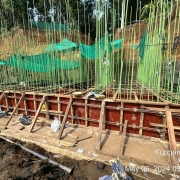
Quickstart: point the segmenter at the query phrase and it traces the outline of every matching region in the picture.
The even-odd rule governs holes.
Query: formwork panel
[[[139,133],[139,129],[135,128],[134,127],[137,126],[141,125],[140,124],[140,112],[137,112],[137,109],[140,109],[140,105],[138,104],[128,103],[124,103],[124,108],[131,108],[131,111],[125,110],[123,112],[123,124],[125,120],[128,120],[128,125],[132,125],[135,126],[133,127],[129,127],[127,129],[127,133],[139,134],[137,133]]]
[[[16,99],[12,98],[7,97],[7,99],[9,103],[9,106],[14,107],[16,106],[15,100]],[[10,96],[13,97],[14,95],[14,93],[8,93],[8,95],[6,96]],[[18,100],[17,101],[18,103]],[[8,105],[7,104],[7,106],[8,106]]]
[[[107,123],[105,127],[105,129],[113,130],[118,131],[119,131],[120,127],[119,128],[120,118],[120,111],[122,111],[118,109],[119,107],[121,107],[121,103],[106,102],[106,106],[111,106],[115,108],[117,108],[117,109],[111,109],[106,108],[106,119]],[[113,124],[108,124],[109,122],[111,123],[115,123]]]
[[[92,107],[94,106],[89,107],[89,118],[96,120],[97,120],[97,123],[95,122],[90,121],[88,124],[90,126],[98,127],[99,125],[98,121],[100,117],[100,113],[101,109],[100,107],[101,105],[101,101],[88,100],[90,101],[88,103],[92,105],[99,105],[99,109],[98,107]]]
[[[29,99],[33,99],[34,98],[33,95],[27,94],[26,93],[26,98],[29,98],[27,101],[27,105],[28,109],[32,110],[36,110],[34,108],[34,100],[29,100]],[[35,116],[35,112],[33,112],[29,111],[28,114],[28,115],[33,116]]]
[[[175,126],[180,127],[180,117],[172,117],[174,127]],[[174,131],[175,133],[176,141],[180,141],[180,130],[175,129]],[[167,139],[168,139],[168,138],[167,137]]]
[[[143,127],[146,127],[155,128],[151,126],[150,123],[153,123],[162,124],[163,120],[163,116],[157,114],[151,113],[146,113],[145,112],[144,117]],[[150,130],[143,130],[143,135],[147,136],[158,137],[159,139],[160,135],[158,132]],[[156,129],[158,129],[157,127]]]
[[[6,101],[4,97],[1,101],[1,105],[6,106],[7,106],[6,103]],[[3,111],[7,110],[7,108],[3,107],[0,109]]]
[[[61,102],[62,100],[61,105],[61,112],[62,110],[64,115],[65,114],[68,103],[70,99],[71,98],[61,98]],[[72,119],[67,117],[66,121],[72,122]],[[71,116],[71,111],[69,111],[68,114],[68,116]]]
[[[74,112],[74,116],[85,118],[85,106],[83,104],[84,104],[85,104],[85,100],[83,99],[74,99],[73,112],[74,110],[73,114]],[[76,119],[74,120],[76,124],[86,125],[85,124],[85,120]],[[78,104],[76,106],[76,102],[77,103],[82,104],[82,105],[78,105]]]

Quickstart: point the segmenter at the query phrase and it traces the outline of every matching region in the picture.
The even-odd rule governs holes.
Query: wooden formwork
[[[69,121],[72,124],[77,124],[85,127],[90,126],[99,128],[99,131],[97,145],[97,150],[101,150],[101,139],[102,131],[105,130],[116,132],[124,137],[122,139],[121,146],[123,146],[126,134],[134,134],[140,137],[148,136],[161,139],[167,141],[168,139],[170,146],[170,150],[176,151],[176,141],[180,142],[180,124],[179,117],[180,115],[179,104],[174,104],[160,98],[163,102],[148,101],[145,99],[139,99],[139,94],[134,91],[133,94],[134,98],[130,100],[126,99],[126,94],[121,94],[120,97],[125,97],[118,100],[118,91],[113,92],[112,97],[101,99],[88,99],[83,95],[88,92],[88,90],[80,97],[76,97],[72,96],[73,89],[72,91],[61,94],[54,94],[14,91],[0,91],[0,106],[1,110],[10,110],[12,113],[8,120],[7,127],[12,117],[16,113],[17,115],[25,113],[29,116],[33,116],[34,117],[29,131],[33,133],[34,126],[38,117],[43,117],[47,119],[52,119],[56,115],[63,123],[63,125],[57,138],[60,139],[62,135],[65,122]],[[178,157],[174,154],[172,157],[173,164],[178,165]],[[153,92],[154,100],[157,95]],[[123,149],[122,147],[121,156],[123,153]],[[105,90],[102,94],[107,92]],[[41,108],[45,105],[44,109]]]

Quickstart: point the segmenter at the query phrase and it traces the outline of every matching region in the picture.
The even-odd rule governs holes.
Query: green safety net
[[[139,45],[131,45],[129,46],[135,50],[139,48],[139,56],[141,59],[142,61],[144,59],[145,45],[147,37],[146,36],[146,30],[144,30],[141,41],[140,41]]]
[[[50,52],[59,51],[59,52],[71,50],[75,50],[78,46],[77,44],[73,42],[66,39],[62,39],[64,40],[60,43],[54,44],[49,45],[45,50],[46,52]]]
[[[110,42],[110,46],[111,45],[113,49],[118,49],[122,48],[123,43],[124,39],[125,38],[123,38]]]
[[[73,60],[67,61],[61,60],[53,57],[46,53],[43,54],[41,54],[32,56],[14,55],[7,61],[4,63],[8,66],[12,66],[16,68],[30,71],[35,72],[40,72],[40,73],[53,71],[53,70],[57,69],[61,69],[65,70],[69,69],[69,70],[78,68],[80,65],[81,64]]]
[[[52,31],[62,31],[66,32],[71,29],[71,30],[73,29],[70,24],[64,24],[56,23],[50,22],[52,23],[44,22],[32,22],[32,26],[34,26],[41,29]]]
[[[84,58],[92,59],[96,59],[101,58],[104,56],[105,50],[107,53],[111,53],[113,49],[120,49],[122,46],[124,38],[117,40],[116,40],[112,42],[108,42],[108,38],[105,38],[105,37],[101,39],[91,46],[85,45],[87,44],[80,43],[81,56]]]
[[[6,63],[2,60],[0,60],[0,65],[4,65]]]

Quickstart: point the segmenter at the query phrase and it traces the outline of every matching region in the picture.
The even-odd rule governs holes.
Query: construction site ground
[[[95,180],[104,175],[112,173],[110,166],[106,166],[103,170],[98,170],[96,162],[102,162],[108,165],[110,160],[120,157],[119,158],[126,171],[130,173],[133,179],[145,179],[152,178],[159,179],[170,178],[170,174],[173,174],[174,169],[178,175],[180,170],[172,166],[170,156],[164,155],[169,149],[168,142],[155,138],[144,138],[127,135],[124,144],[122,141],[122,135],[114,132],[103,131],[101,146],[101,150],[96,151],[98,132],[98,128],[90,127],[84,128],[78,125],[70,125],[64,129],[62,140],[57,139],[58,134],[54,133],[50,127],[51,121],[41,118],[36,123],[32,133],[29,132],[29,126],[25,126],[25,128],[21,130],[22,126],[18,121],[18,116],[14,116],[6,129],[5,129],[8,117],[0,118],[0,135],[9,138],[22,142],[30,148],[32,148],[40,153],[47,155],[49,157],[56,157],[55,161],[63,163],[76,169],[72,175],[68,175],[64,172],[63,176],[56,178],[63,179],[84,179]],[[23,157],[21,150],[12,149],[12,146],[8,146],[4,141],[0,141],[2,150],[0,152],[1,161],[0,170],[1,172],[0,179],[8,179],[8,175],[15,173],[7,170],[7,169],[14,165],[14,153],[17,154],[16,159],[18,157],[24,161],[24,158],[31,159],[32,155],[27,155],[27,153],[23,152]],[[37,158],[36,159],[38,168],[32,165],[27,167],[33,170],[34,173],[32,178],[37,176],[42,178],[47,179],[46,174],[52,174],[49,179],[54,179],[54,170],[51,166],[52,172],[43,170],[42,169],[47,167],[47,164]],[[9,151],[11,155],[6,159],[10,160],[3,160]],[[13,168],[23,168],[23,172],[27,170],[22,167],[17,166]],[[120,155],[122,146],[123,146],[123,156]],[[180,144],[177,143],[178,150],[180,151]],[[18,174],[16,173],[14,177],[18,177]],[[20,172],[19,177],[22,176]],[[31,143],[35,144],[37,145],[32,145]],[[135,169],[131,167],[137,167]],[[20,171],[16,169],[18,173]],[[17,179],[13,177],[12,179]],[[6,149],[10,148],[10,150]]]

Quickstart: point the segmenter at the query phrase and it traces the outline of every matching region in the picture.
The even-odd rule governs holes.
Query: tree
[[[152,1],[147,4],[145,4],[141,10],[141,15],[140,17],[146,22],[150,21],[149,20],[150,15],[149,17],[149,15],[153,13],[154,14],[161,14],[164,12],[162,11],[167,12],[170,10],[171,6],[171,2],[174,3],[175,3],[179,0],[172,0],[174,1],[168,0],[155,0],[153,1]]]

